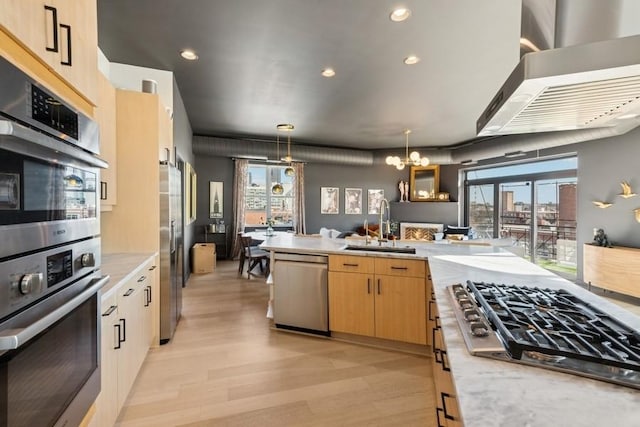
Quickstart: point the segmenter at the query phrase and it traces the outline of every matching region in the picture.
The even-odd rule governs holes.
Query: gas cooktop
[[[467,347],[471,354],[551,369],[588,377],[640,389],[640,333],[613,318],[609,315],[565,290],[555,290],[532,287],[468,281],[465,286],[461,284],[450,286],[448,290],[454,305],[454,310]]]

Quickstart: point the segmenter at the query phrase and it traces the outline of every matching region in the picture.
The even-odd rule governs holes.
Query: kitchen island
[[[640,318],[584,289],[500,248],[426,243],[400,242],[399,246],[410,245],[416,248],[416,254],[403,254],[350,251],[349,255],[427,259],[431,273],[433,288],[439,311],[443,338],[445,343],[462,419],[465,426],[545,426],[636,426],[640,417],[640,391],[574,375],[502,361],[472,356],[467,350],[458,326],[446,287],[455,283],[463,283],[467,280],[494,282],[567,290],[636,330],[640,330]],[[267,239],[261,247],[272,252],[310,254],[345,254],[345,240],[285,235]]]

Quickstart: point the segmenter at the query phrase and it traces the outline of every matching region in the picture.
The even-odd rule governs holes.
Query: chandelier
[[[411,132],[411,130],[407,129],[403,132],[405,135],[405,159],[403,160],[397,156],[387,156],[385,160],[387,165],[395,166],[399,170],[403,170],[406,165],[423,166],[429,166],[429,161],[428,157],[423,157],[416,151],[412,151],[409,155],[409,135]]]

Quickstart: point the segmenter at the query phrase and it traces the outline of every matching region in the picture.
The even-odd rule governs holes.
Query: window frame
[[[272,198],[283,199],[290,199],[291,203],[291,221],[287,222],[282,222],[273,224],[274,227],[284,227],[289,228],[293,227],[293,211],[295,200],[295,193],[291,190],[291,196],[279,195],[275,195],[270,191],[273,184],[271,170],[276,169],[281,170],[281,175],[288,166],[289,165],[279,165],[250,162],[246,173],[249,174],[252,168],[264,168],[265,172],[265,194],[266,198],[265,215],[265,223],[256,223],[256,224],[247,222],[247,217],[246,212],[248,211],[247,206],[246,194],[250,184],[248,176],[246,177],[245,200],[243,201],[245,210],[245,227],[255,228],[266,227],[269,219],[273,218],[272,209]],[[292,189],[293,191],[294,179],[292,176],[291,181]]]

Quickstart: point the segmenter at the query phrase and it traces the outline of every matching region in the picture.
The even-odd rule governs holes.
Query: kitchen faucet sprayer
[[[379,230],[379,235],[378,240],[380,247],[382,244],[382,242],[386,242],[388,238],[384,238],[385,232],[384,234],[384,229],[383,218],[385,210],[385,206],[386,204],[387,215],[387,219],[386,223],[387,229],[387,237],[390,233],[390,208],[388,200],[385,198],[383,198],[380,203],[380,207]]]

